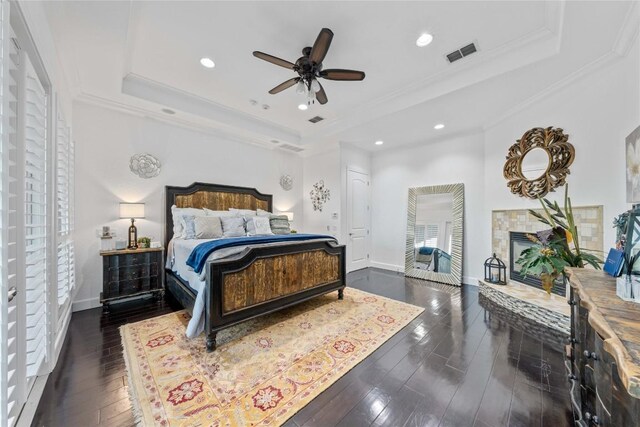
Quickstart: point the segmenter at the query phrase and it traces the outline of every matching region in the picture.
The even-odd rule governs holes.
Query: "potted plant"
[[[522,266],[522,275],[530,274],[539,276],[543,282],[543,287],[549,294],[552,290],[554,281],[560,274],[564,275],[564,267],[584,268],[587,264],[599,270],[603,261],[596,255],[585,250],[580,247],[578,230],[574,219],[571,201],[568,195],[568,184],[565,188],[564,207],[560,208],[557,202],[552,202],[545,198],[539,199],[543,209],[543,213],[539,213],[533,210],[528,211],[541,222],[553,228],[537,233],[529,238],[537,244],[521,252],[520,258],[515,262]]]
[[[149,248],[150,246],[151,239],[148,237],[139,237],[137,241],[140,248]]]
[[[565,267],[569,266],[569,263],[560,255],[564,248],[562,244],[556,239],[547,239],[539,235],[548,232],[542,232],[535,234],[527,234],[527,238],[536,244],[522,251],[520,256],[516,263],[521,266],[521,273],[525,276],[529,274],[540,277],[543,289],[550,295],[556,279],[563,273]]]

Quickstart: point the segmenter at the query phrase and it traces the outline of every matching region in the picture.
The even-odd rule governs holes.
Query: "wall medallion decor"
[[[140,154],[135,154],[131,157],[129,165],[131,172],[142,178],[147,179],[155,177],[159,175],[161,168],[161,164],[159,160],[153,156],[146,153]]]
[[[626,137],[626,177],[627,203],[636,203],[640,202],[640,126],[638,126],[631,134]]]
[[[565,184],[566,177],[570,172],[569,168],[575,157],[575,150],[572,144],[568,142],[568,135],[564,133],[563,129],[550,127],[544,128],[537,127],[529,130],[509,148],[504,167],[503,174],[512,193],[524,197],[535,199],[542,197],[556,188]]]
[[[286,191],[290,191],[293,187],[293,179],[290,175],[286,174],[285,174],[281,176],[280,181],[280,186]]]
[[[310,195],[313,205],[314,211],[318,211],[322,212],[324,203],[330,200],[330,189],[326,188],[323,180],[321,180],[313,185],[313,189],[310,191]]]

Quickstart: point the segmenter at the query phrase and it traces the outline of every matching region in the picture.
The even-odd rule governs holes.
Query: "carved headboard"
[[[171,207],[175,204],[179,208],[187,207],[200,208],[207,208],[213,210],[227,210],[231,208],[256,210],[261,209],[272,212],[272,195],[263,194],[259,192],[254,188],[231,186],[196,182],[186,187],[170,186],[165,187],[166,200],[165,223],[165,248],[173,236],[173,219],[171,211]]]

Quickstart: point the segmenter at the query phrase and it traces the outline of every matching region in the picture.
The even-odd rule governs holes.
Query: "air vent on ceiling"
[[[279,144],[280,142],[280,141],[273,139],[269,141],[273,144]]]
[[[324,118],[320,116],[316,116],[308,120],[312,123],[317,123],[323,120],[324,120]]]
[[[477,51],[476,45],[473,43],[471,43],[457,50],[446,55],[446,56],[450,63],[452,63]]]
[[[278,147],[284,149],[298,153],[305,150],[303,148],[285,143],[282,144]]]

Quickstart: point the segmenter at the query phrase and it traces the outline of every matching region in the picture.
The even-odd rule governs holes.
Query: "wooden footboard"
[[[287,307],[328,292],[339,290],[340,298],[345,284],[345,247],[331,241],[312,241],[305,242],[247,248],[244,252],[230,259],[211,261],[206,267],[209,271],[207,277],[207,314],[205,322],[205,328],[207,335],[207,346],[210,351],[215,348],[215,336],[217,331],[233,324]]]

